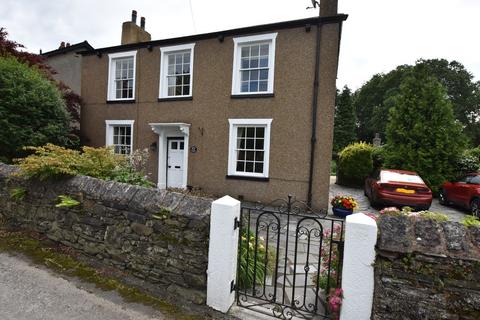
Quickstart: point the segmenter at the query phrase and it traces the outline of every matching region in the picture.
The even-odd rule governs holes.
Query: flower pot
[[[334,207],[333,206],[332,210],[335,216],[339,217],[344,218],[349,215],[353,213],[353,210],[351,209],[346,209]]]

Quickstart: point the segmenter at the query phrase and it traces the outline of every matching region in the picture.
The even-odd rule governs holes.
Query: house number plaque
[[[196,153],[198,150],[197,146],[191,146],[190,149],[191,154],[192,153]]]

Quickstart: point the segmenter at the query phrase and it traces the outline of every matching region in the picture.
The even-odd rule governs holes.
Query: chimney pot
[[[59,48],[65,48],[65,43],[63,40],[60,44]]]
[[[67,42],[66,45],[66,47],[69,47],[70,45],[71,44]]]
[[[141,29],[145,30],[145,17],[141,17],[141,26],[140,24]]]
[[[132,19],[131,21],[136,24],[137,16],[137,12],[136,10],[132,10]]]

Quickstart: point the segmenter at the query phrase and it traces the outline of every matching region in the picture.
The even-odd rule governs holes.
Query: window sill
[[[107,100],[106,103],[109,104],[124,104],[135,103],[135,99],[123,99],[121,100]]]
[[[235,175],[226,175],[227,180],[228,179],[237,180],[246,180],[262,182],[268,182],[270,178],[266,177],[247,176]]]
[[[261,93],[259,94],[232,94],[231,97],[233,99],[239,99],[256,98],[270,98],[274,97],[274,93]]]
[[[187,96],[185,97],[166,97],[158,98],[158,102],[175,101],[189,101],[193,100],[193,97],[191,96]]]

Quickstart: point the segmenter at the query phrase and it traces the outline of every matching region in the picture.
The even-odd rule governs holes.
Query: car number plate
[[[415,190],[406,189],[402,188],[398,188],[397,187],[396,192],[408,194],[414,194],[415,192]]]

